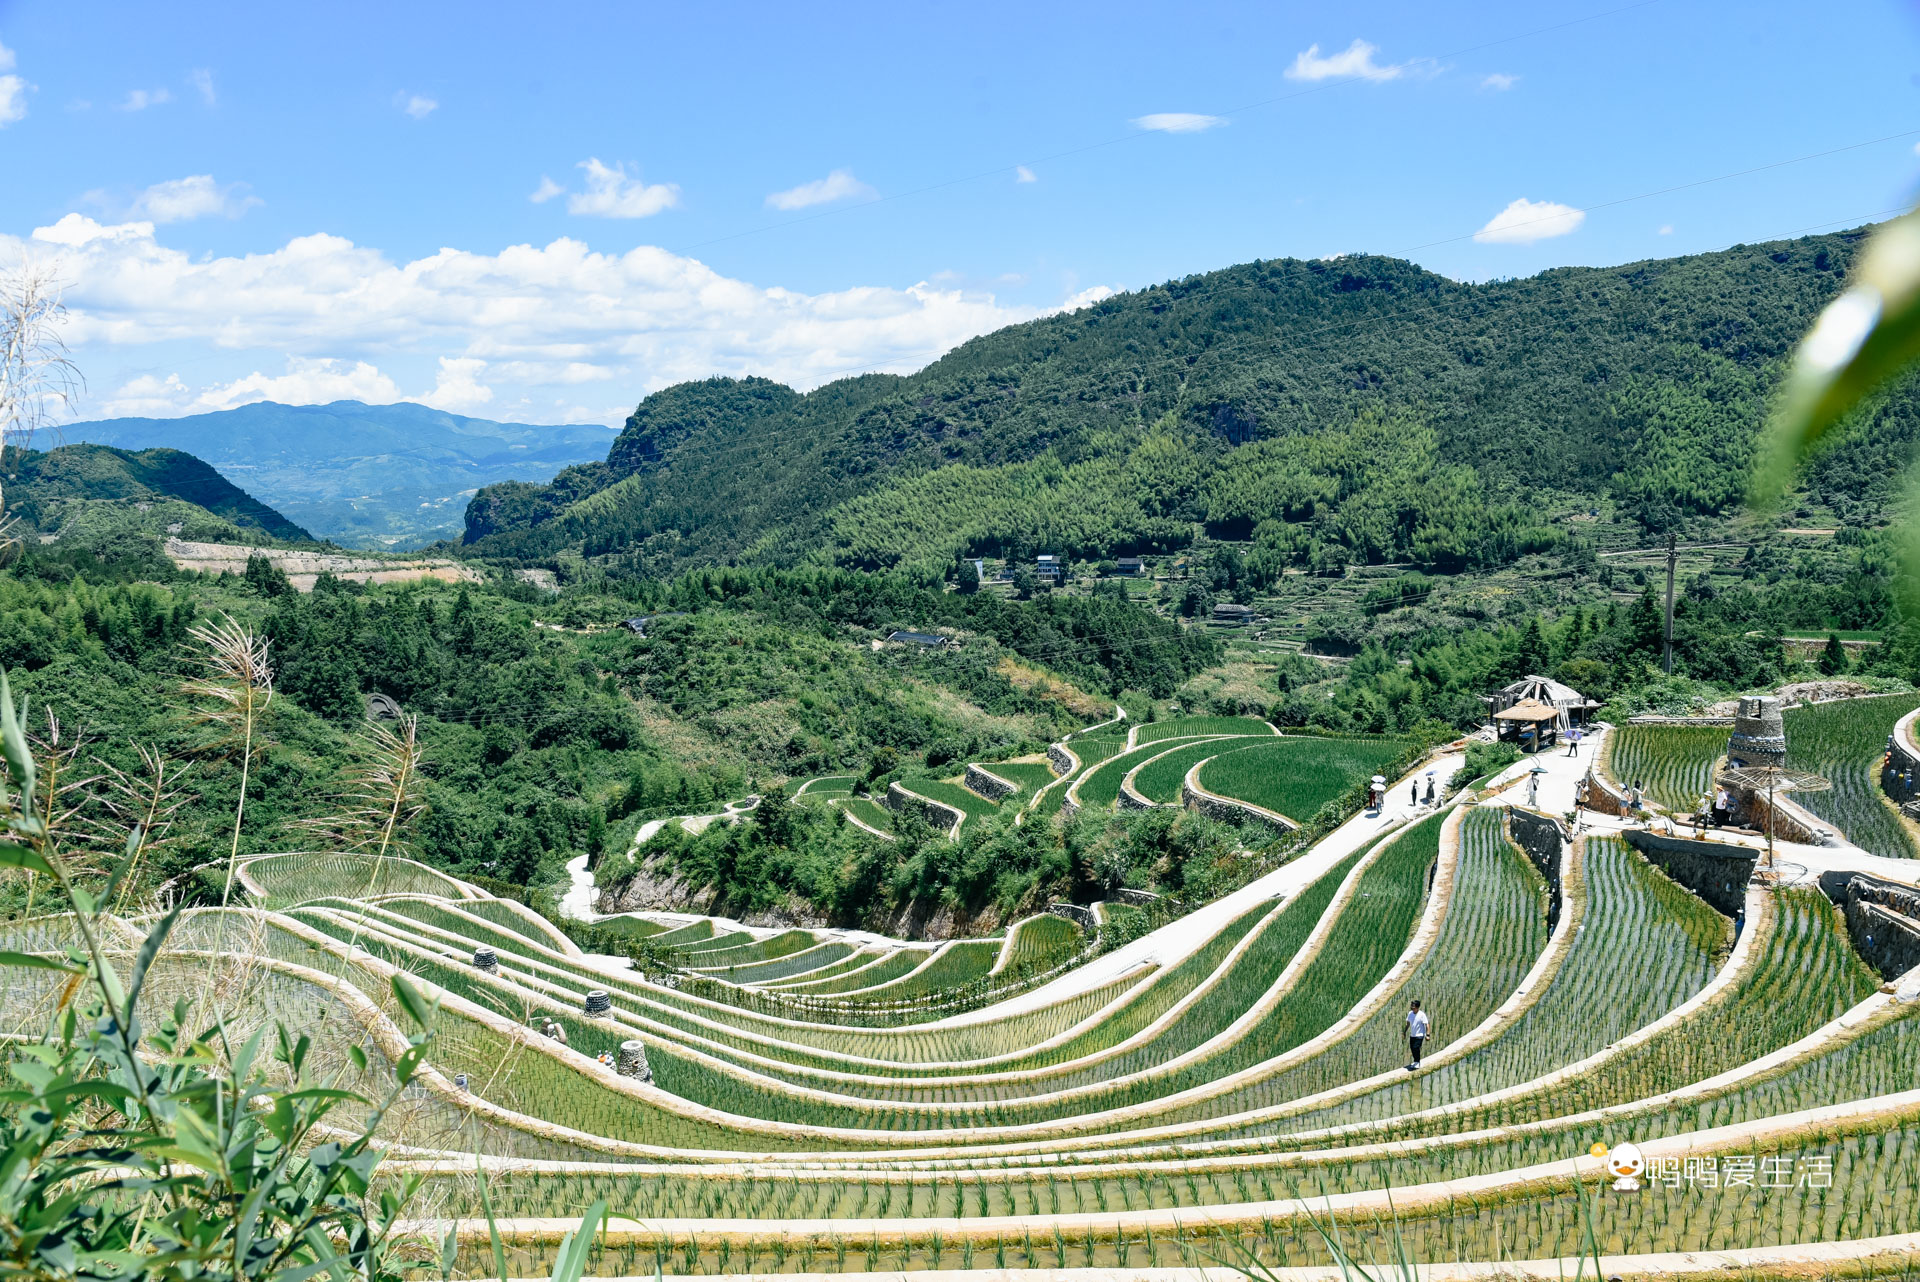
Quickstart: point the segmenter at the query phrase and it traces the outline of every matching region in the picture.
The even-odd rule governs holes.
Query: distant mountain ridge
[[[370,405],[353,400],[321,405],[290,405],[262,401],[230,409],[170,419],[121,418],[75,423],[64,430],[65,439],[136,450],[162,446],[192,454],[317,536],[350,546],[408,548],[460,534],[467,497],[478,488],[506,481],[543,482],[567,466],[603,459],[615,433],[603,426],[506,423],[454,414],[417,404]]]
[[[801,393],[762,378],[716,378],[667,387],[643,399],[602,461],[564,469],[549,483],[488,486],[469,504],[465,542],[476,553],[546,561],[569,551],[647,576],[739,562],[952,570],[958,558],[1058,552],[1084,559],[1180,550],[1202,536],[1252,543],[1267,575],[1287,566],[1333,572],[1350,563],[1408,562],[1445,571],[1498,564],[1569,537],[1562,514],[1607,501],[1654,531],[1721,519],[1741,506],[1757,434],[1790,352],[1821,307],[1841,289],[1865,228],[1604,268],[1567,267],[1526,278],[1462,283],[1386,256],[1264,260],[1175,280],[975,338],[912,376],[864,375]],[[1810,466],[1809,496],[1848,524],[1882,519],[1920,431],[1920,395],[1897,388]]]

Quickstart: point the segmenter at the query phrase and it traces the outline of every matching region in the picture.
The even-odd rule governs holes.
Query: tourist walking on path
[[[1567,756],[1577,758],[1582,734],[1578,728],[1569,730],[1568,742],[1569,746]]]
[[[1410,1050],[1410,1061],[1407,1065],[1407,1071],[1417,1071],[1421,1066],[1423,1046],[1430,1029],[1430,1021],[1427,1013],[1423,1011],[1419,1000],[1413,1000],[1406,1018],[1407,1037]]]

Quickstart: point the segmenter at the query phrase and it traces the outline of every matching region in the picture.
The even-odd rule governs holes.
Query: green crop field
[[[1050,766],[1044,762],[1004,762],[1000,763],[980,763],[983,769],[1020,787],[1019,799],[1029,798],[1056,778]]]
[[[1179,745],[1180,740],[1164,740],[1120,753],[1084,770],[1069,790],[1075,793],[1083,808],[1098,810],[1112,806],[1118,797],[1123,779],[1129,771],[1165,750]]]
[[[1191,767],[1206,759],[1244,747],[1260,745],[1271,741],[1271,736],[1247,736],[1243,738],[1211,739],[1170,749],[1163,748],[1164,755],[1152,756],[1139,765],[1134,784],[1135,791],[1151,801],[1161,804],[1174,804],[1180,801],[1183,781]]]
[[[957,808],[968,820],[983,820],[1000,813],[1000,806],[968,790],[957,781],[946,781],[921,778],[906,778],[901,780],[901,786],[918,795]]]
[[[1729,728],[1655,725],[1626,725],[1612,732],[1607,749],[1606,772],[1623,790],[1642,783],[1645,798],[1677,814],[1692,814],[1702,797],[1713,790],[1713,763],[1725,755],[1730,732]]]
[[[1290,736],[1250,746],[1229,745],[1218,758],[1201,767],[1198,780],[1208,791],[1270,809],[1302,823],[1312,818],[1323,806],[1351,792],[1355,786],[1407,759],[1411,745],[1393,739],[1326,739]]]
[[[273,1015],[297,1021],[342,1071],[392,1009],[388,975],[398,970],[440,1001],[430,1077],[393,1106],[396,1146],[376,1170],[379,1189],[417,1177],[436,1214],[458,1222],[450,1273],[491,1272],[490,1208],[510,1274],[551,1273],[556,1235],[528,1236],[525,1221],[568,1222],[596,1199],[635,1224],[587,1250],[589,1274],[674,1278],[742,1274],[1181,1268],[1243,1248],[1270,1266],[1338,1263],[1327,1239],[1287,1200],[1297,1190],[1380,1198],[1355,1209],[1308,1204],[1339,1240],[1429,1263],[1576,1252],[1590,1225],[1607,1252],[1702,1251],[1920,1231],[1920,1120],[1885,1100],[1912,1087],[1920,1018],[1857,953],[1842,913],[1816,888],[1757,889],[1738,951],[1730,921],[1612,836],[1588,833],[1561,854],[1566,907],[1552,936],[1548,881],[1509,836],[1503,809],[1443,810],[1355,845],[1306,848],[1219,904],[1105,905],[1107,923],[1164,924],[1116,950],[1042,904],[938,924],[948,941],[916,944],[821,926],[747,930],[706,917],[668,928],[629,915],[598,924],[667,946],[631,971],[572,953],[562,930],[526,910],[403,870],[384,898],[362,893],[379,869],[347,859],[270,862],[266,908],[189,911],[150,972],[155,1003],[209,989],[213,950],[240,970],[219,980],[241,1030]],[[1230,735],[1159,741],[1102,759],[1082,782],[1085,805],[1111,797],[1126,770],[1157,800],[1199,761],[1208,787],[1303,815],[1407,753],[1397,740]],[[1656,1184],[1631,1197],[1538,1177],[1602,1143],[1662,1144],[1672,1137],[1712,1156],[1827,1171],[1834,1196],[1792,1183],[1687,1195]],[[1788,727],[1797,761],[1841,781],[1822,812],[1871,833],[1876,739],[1918,696],[1796,710]],[[0,1031],[33,1035],[61,1000],[62,974],[1,959]],[[59,917],[8,925],[8,948],[55,951],[76,938]],[[1405,1070],[1405,1006],[1419,997],[1434,1022],[1421,1071]],[[1676,762],[1700,746],[1658,734],[1622,737],[1638,760]],[[645,1047],[651,1085],[624,1082],[609,1064],[633,1040]],[[1802,1125],[1792,1115],[1843,1102],[1859,1111]],[[1766,1136],[1715,1138],[1709,1127],[1772,1125]],[[1444,1181],[1482,1180],[1469,1199]],[[124,925],[125,952],[148,918]]]
[[[835,802],[851,815],[869,827],[888,834],[894,832],[894,820],[892,812],[868,798],[854,797]]]
[[[1232,735],[1259,734],[1271,736],[1274,732],[1272,727],[1258,718],[1246,717],[1187,717],[1140,725],[1134,743],[1141,745],[1176,738],[1200,735]]]
[[[1878,855],[1908,859],[1920,857],[1912,836],[1887,801],[1879,783],[1879,770],[1894,723],[1920,704],[1920,694],[1911,693],[1840,701],[1788,709],[1784,716],[1788,745],[1788,765],[1823,775],[1833,784],[1831,791],[1796,794],[1794,800],[1841,829],[1855,843]]]
[[[1018,972],[1022,970],[1046,970],[1068,961],[1085,943],[1085,933],[1079,925],[1061,916],[1046,914],[1021,922],[1012,933],[1012,946],[1007,958],[1006,968]]]

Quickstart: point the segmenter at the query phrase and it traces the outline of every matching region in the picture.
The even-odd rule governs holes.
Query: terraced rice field
[[[1754,889],[1738,947],[1729,920],[1610,835],[1535,853],[1559,878],[1565,902],[1550,924],[1548,881],[1510,838],[1501,808],[1476,806],[1307,850],[1222,903],[1192,905],[1155,933],[1106,955],[1072,920],[1027,908],[1001,934],[931,945],[819,930],[609,920],[678,950],[672,981],[589,959],[521,909],[441,885],[369,902],[366,865],[345,857],[271,866],[269,892],[248,908],[189,913],[155,967],[154,1002],[210,990],[210,948],[251,968],[235,1021],[295,1017],[329,1047],[393,1045],[388,979],[401,970],[442,1003],[426,1078],[395,1110],[403,1142],[377,1169],[382,1188],[418,1179],[423,1213],[453,1224],[455,1276],[494,1276],[488,1205],[512,1276],[546,1276],[562,1232],[596,1199],[621,1219],[589,1250],[588,1272],[629,1277],[959,1271],[1190,1269],[1220,1259],[1299,1265],[1430,1263],[1558,1258],[1577,1277],[1581,1255],[1741,1249],[1920,1233],[1920,981],[1888,985],[1861,960],[1840,913],[1816,888]],[[1171,747],[1186,767],[1224,744],[1225,778],[1262,803],[1294,814],[1401,747],[1382,741],[1224,738],[1183,744],[1178,734],[1105,761],[1104,779]],[[0,962],[0,1032],[39,1035],[65,977]],[[1803,750],[1838,775],[1887,707],[1799,727]],[[1655,1162],[1640,1192],[1614,1193],[1589,1148],[1633,1142]],[[55,918],[5,926],[0,941],[13,950],[63,948],[73,935]],[[1405,1008],[1417,996],[1434,1019],[1423,1070],[1405,1071]],[[627,1079],[595,1059],[639,1040],[652,1080]],[[1626,740],[1644,761],[1677,759],[1682,746]],[[1006,993],[997,984],[1065,967],[1048,985]],[[146,923],[127,922],[118,937],[128,952]],[[565,1045],[533,1030],[549,1019],[565,1031]],[[480,945],[496,951],[496,969],[474,967]],[[606,1013],[584,1009],[592,990],[609,995]]]
[[[1246,717],[1185,717],[1141,725],[1136,728],[1134,742],[1139,745],[1198,735],[1232,735],[1257,734],[1270,736],[1275,733],[1273,727],[1258,718]]]
[[[1246,736],[1232,739],[1208,739],[1171,749],[1163,748],[1162,755],[1152,756],[1138,766],[1133,783],[1134,790],[1156,804],[1177,804],[1181,799],[1183,782],[1188,771],[1201,761],[1242,748],[1268,742],[1272,736]]]
[[[967,820],[986,820],[1000,813],[1000,805],[968,790],[957,780],[937,780],[922,778],[907,778],[900,781],[903,787],[922,797],[948,805],[960,810]]]
[[[1879,767],[1895,722],[1920,703],[1920,696],[1912,693],[1832,702],[1790,709],[1783,715],[1788,739],[1788,765],[1822,774],[1834,784],[1830,791],[1800,794],[1794,798],[1808,809],[1838,826],[1853,842],[1874,853],[1893,858],[1920,858],[1912,836],[1885,798],[1879,783]]]
[[[894,832],[894,818],[892,812],[867,798],[853,797],[834,802],[866,826],[886,835]]]
[[[1323,807],[1408,756],[1409,744],[1393,739],[1329,739],[1300,736],[1290,736],[1225,752],[1199,769],[1198,782],[1209,791],[1278,812],[1300,823],[1310,819]]]
[[[1022,800],[1028,799],[1057,778],[1046,762],[1003,762],[999,763],[981,763],[983,769],[1018,786],[1020,790],[1013,799]]]
[[[1715,761],[1725,755],[1730,730],[1724,727],[1629,725],[1616,729],[1608,739],[1606,773],[1624,788],[1643,783],[1643,795],[1656,804],[1676,814],[1693,814],[1702,796],[1710,794],[1714,783],[1712,771]]]

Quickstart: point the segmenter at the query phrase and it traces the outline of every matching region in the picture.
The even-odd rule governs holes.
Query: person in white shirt
[[[1407,1066],[1407,1071],[1416,1071],[1420,1068],[1423,1046],[1430,1030],[1429,1016],[1422,1010],[1420,1001],[1413,1000],[1406,1018],[1406,1029],[1411,1058]]]

